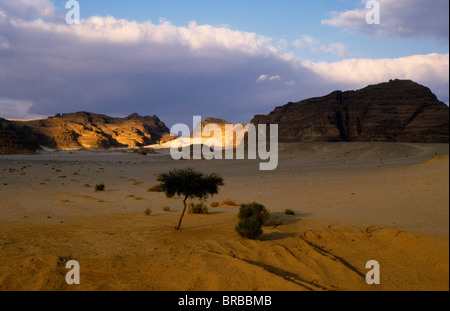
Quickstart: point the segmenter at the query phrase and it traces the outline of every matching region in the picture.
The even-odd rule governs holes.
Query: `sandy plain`
[[[166,151],[145,155],[121,151],[98,152],[90,151],[43,152],[36,155],[0,156],[0,290],[224,290],[267,291],[378,290],[449,290],[449,144],[369,143],[325,143],[299,144],[280,144],[279,165],[275,171],[259,171],[259,160],[172,160]],[[208,203],[230,199],[238,203],[258,202],[265,205],[273,215],[259,240],[242,239],[234,230],[237,223],[238,206],[209,207],[209,215],[185,215],[181,231],[174,230],[182,208],[182,200],[168,199],[161,193],[147,192],[156,182],[156,175],[174,168],[192,167],[206,173],[214,172],[224,177],[226,185]],[[79,261],[81,269],[81,285],[67,285],[65,263],[71,259]],[[369,259],[380,262],[381,285],[367,285],[365,281],[366,263]],[[94,186],[101,183],[106,184],[106,192],[95,192]],[[285,209],[295,210],[296,216],[284,215]],[[144,213],[147,208],[152,210],[151,216]]]

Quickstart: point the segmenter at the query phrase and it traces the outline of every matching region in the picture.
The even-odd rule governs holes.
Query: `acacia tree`
[[[185,169],[175,169],[167,173],[159,174],[157,180],[159,183],[160,191],[165,193],[168,198],[178,197],[183,198],[184,207],[176,229],[179,230],[187,207],[186,200],[195,198],[200,199],[205,199],[211,195],[217,194],[219,190],[219,186],[223,186],[224,184],[223,178],[214,173],[206,175],[191,168]]]

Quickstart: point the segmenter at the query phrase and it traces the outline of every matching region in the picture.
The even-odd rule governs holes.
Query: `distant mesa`
[[[6,154],[11,153],[26,153],[36,151],[40,146],[49,148],[68,149],[84,148],[97,149],[104,149],[114,147],[140,147],[158,143],[162,141],[170,140],[169,130],[163,122],[156,116],[146,116],[142,117],[137,114],[133,114],[125,118],[117,118],[86,112],[75,112],[77,113],[59,114],[43,120],[21,121],[10,121],[0,118],[0,153]]]
[[[267,115],[256,115],[251,122],[255,124],[279,124],[279,142],[403,142],[426,143],[449,143],[449,107],[438,100],[436,96],[426,87],[409,80],[392,80],[386,83],[372,85],[356,91],[336,91],[326,96],[308,99],[278,107]]]

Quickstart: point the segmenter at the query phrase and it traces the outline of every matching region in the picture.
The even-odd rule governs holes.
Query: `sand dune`
[[[449,290],[449,235],[448,144],[352,143],[316,143],[311,144],[281,144],[278,170],[259,172],[259,160],[174,161],[161,149],[158,154],[143,155],[123,152],[46,152],[31,156],[0,156],[0,290],[299,290]],[[211,208],[208,215],[186,215],[180,233],[174,230],[182,205],[180,200],[168,199],[161,193],[146,192],[156,183],[156,175],[172,168],[183,168],[188,166],[222,175],[226,184],[217,196],[209,200],[220,202],[228,198],[240,203],[256,201],[265,205],[273,214],[259,241],[240,238],[234,230],[237,220],[238,207],[226,206]],[[79,261],[81,268],[81,286],[70,286],[65,283],[65,262],[71,259]],[[378,260],[381,266],[381,285],[370,286],[365,283],[366,263],[370,260]],[[94,186],[101,183],[106,184],[106,192],[95,192]],[[296,216],[283,215],[286,208],[295,210]],[[143,212],[148,208],[153,211],[149,217]]]

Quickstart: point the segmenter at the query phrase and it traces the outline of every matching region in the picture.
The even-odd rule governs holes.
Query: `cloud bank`
[[[322,23],[328,25],[341,28],[345,30],[366,35],[388,38],[409,37],[433,37],[448,42],[449,38],[449,0],[435,0],[431,1],[423,0],[378,0],[380,7],[380,24],[375,26],[367,24],[365,17],[367,13],[366,4],[369,0],[362,0],[362,8],[338,13],[334,11],[332,19],[323,20]]]
[[[438,94],[441,100],[448,102],[448,55],[431,54],[384,60],[348,59],[334,63],[313,63],[285,52],[279,45],[286,47],[286,42],[273,42],[271,38],[248,32],[191,23],[183,28],[164,21],[156,24],[149,21],[142,23],[106,17],[92,17],[81,21],[80,25],[68,25],[60,21],[63,17],[55,15],[57,11],[49,0],[30,1],[26,0],[14,1],[0,0],[0,107],[0,117],[15,118],[27,118],[82,110],[119,116],[124,116],[133,113],[157,115],[169,126],[179,122],[190,124],[193,115],[219,117],[232,122],[248,123],[254,114],[267,113],[276,106],[314,96],[320,96],[338,89],[353,89],[395,78],[412,79],[429,87]],[[340,53],[341,46],[319,46]]]

